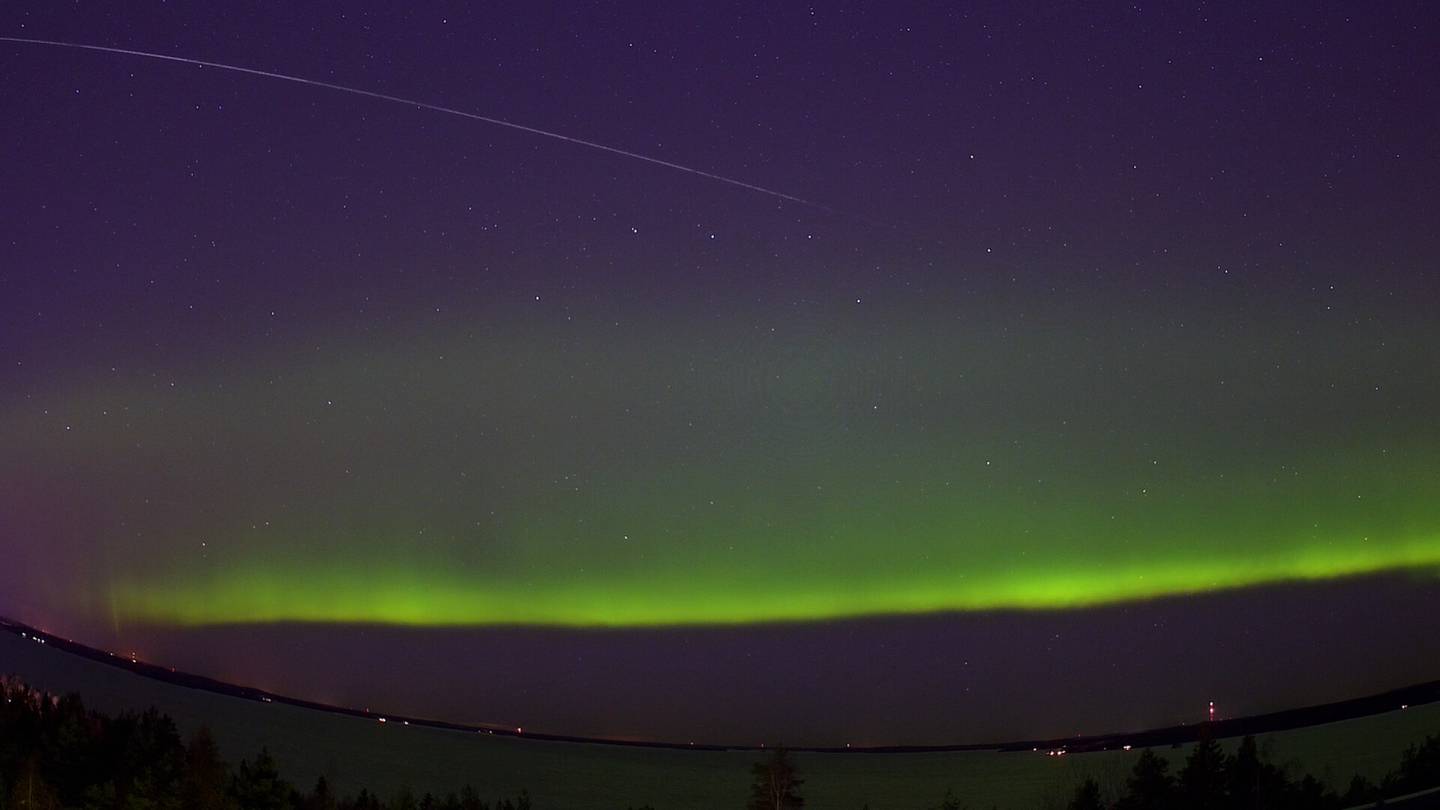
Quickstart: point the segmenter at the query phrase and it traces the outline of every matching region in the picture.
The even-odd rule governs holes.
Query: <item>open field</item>
[[[266,704],[170,685],[0,632],[0,669],[51,691],[78,691],[91,706],[111,712],[155,706],[174,717],[184,733],[203,723],[209,724],[227,757],[238,759],[266,746],[275,753],[295,783],[306,786],[323,773],[342,793],[367,787],[384,795],[406,786],[420,792],[445,792],[469,783],[487,795],[513,794],[527,788],[540,808],[620,808],[650,804],[657,808],[736,808],[745,804],[749,764],[759,758],[751,751],[694,751],[538,741],[381,723],[278,704]],[[949,787],[972,807],[1036,808],[1057,800],[1088,774],[1104,783],[1120,781],[1136,753],[1118,751],[1050,757],[1039,754],[977,751],[891,754],[799,753],[796,758],[806,780],[804,794],[813,808],[923,808],[936,804]],[[1394,765],[1406,745],[1440,729],[1440,703],[1367,717],[1260,736],[1261,745],[1278,761],[1292,763],[1342,787],[1354,772],[1377,778]],[[1161,749],[1174,760],[1186,755],[1186,745]]]

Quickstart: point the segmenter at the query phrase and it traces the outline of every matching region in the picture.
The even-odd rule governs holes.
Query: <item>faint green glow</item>
[[[701,335],[654,324],[625,337],[610,320],[583,327],[584,339],[562,341],[512,325],[493,334],[437,334],[315,349],[296,362],[254,357],[176,386],[145,375],[46,391],[0,415],[0,438],[18,475],[0,502],[17,520],[72,539],[56,553],[56,586],[32,577],[36,603],[114,620],[189,625],[276,622],[348,622],[425,626],[521,624],[588,627],[758,623],[952,611],[1063,609],[1261,585],[1440,567],[1440,431],[1427,404],[1440,400],[1433,374],[1366,375],[1373,361],[1411,367],[1341,335],[1325,345],[1268,324],[1195,342],[1172,330],[1161,344],[1142,345],[1067,311],[1052,315],[1054,326],[1000,339],[1001,322],[936,320],[865,323],[820,319],[794,335],[772,333],[770,312],[745,329],[727,321]],[[1417,353],[1431,344],[1413,337],[1384,343]]]

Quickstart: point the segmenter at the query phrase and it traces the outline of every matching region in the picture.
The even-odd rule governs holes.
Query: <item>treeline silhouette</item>
[[[1356,774],[1344,792],[1336,792],[1309,774],[1294,776],[1260,752],[1252,735],[1244,737],[1234,754],[1227,754],[1214,739],[1201,739],[1175,774],[1170,773],[1170,763],[1147,748],[1140,753],[1119,795],[1110,796],[1094,778],[1085,780],[1075,789],[1067,810],[1337,810],[1389,799],[1440,786],[1440,734],[1404,750],[1399,765],[1376,784]]]
[[[50,696],[11,678],[0,679],[0,810],[398,810],[531,810],[528,794],[486,801],[469,788],[442,798],[415,795],[407,789],[383,799],[364,790],[350,797],[337,797],[323,777],[306,793],[281,777],[277,762],[265,749],[233,768],[223,759],[211,734],[203,726],[185,743],[172,719],[152,708],[141,714],[126,713],[113,717],[86,709],[79,695]]]
[[[305,792],[281,777],[279,763],[265,750],[231,767],[204,726],[183,742],[173,719],[155,710],[111,716],[87,709],[78,694],[50,695],[11,678],[0,679],[0,810],[520,810],[532,810],[528,793],[486,801],[470,788],[441,797],[404,790],[384,798],[366,791],[338,797],[323,777]],[[1267,759],[1251,737],[1245,737],[1234,754],[1227,754],[1213,739],[1199,741],[1175,774],[1168,761],[1147,748],[1140,752],[1124,786],[1105,787],[1089,778],[1076,788],[1067,805],[1071,810],[1337,810],[1440,786],[1440,738],[1439,734],[1406,749],[1398,765],[1377,784],[1356,775],[1344,792],[1336,792],[1308,774],[1297,777]],[[751,810],[803,808],[799,771],[785,749],[778,749],[752,768]],[[962,810],[968,805],[948,791],[935,810]]]

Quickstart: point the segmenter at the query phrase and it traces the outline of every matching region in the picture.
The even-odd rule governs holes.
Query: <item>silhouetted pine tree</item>
[[[136,807],[151,810],[180,810],[179,792],[183,771],[183,750],[173,721],[153,708],[139,715],[125,713],[102,724],[97,749],[99,763],[94,775],[95,781],[84,788],[88,803],[94,804],[112,800],[115,806],[122,808]]]
[[[1227,787],[1230,805],[1238,810],[1270,810],[1274,808],[1283,808],[1289,800],[1287,796],[1292,792],[1292,784],[1282,769],[1269,761],[1258,749],[1253,737],[1247,735],[1242,741],[1235,754],[1230,760],[1227,775]]]
[[[243,810],[291,810],[295,805],[293,788],[280,777],[274,760],[266,749],[262,749],[253,762],[242,760],[230,786],[230,794]]]
[[[1215,740],[1206,738],[1196,743],[1178,776],[1179,806],[1191,810],[1224,810],[1231,805],[1227,804],[1226,785],[1228,758]]]
[[[1337,796],[1311,775],[1306,774],[1294,787],[1290,793],[1291,799],[1291,807],[1307,810],[1339,810],[1339,801]]]
[[[1127,781],[1127,792],[1116,805],[1117,810],[1173,810],[1174,798],[1174,782],[1168,772],[1169,763],[1148,748],[1142,751]]]
[[[103,764],[98,755],[100,750],[101,722],[88,713],[78,695],[69,694],[55,701],[41,704],[47,728],[40,749],[47,776],[53,782],[62,805],[69,807],[78,807],[82,805],[88,786],[101,780]]]
[[[1260,810],[1268,805],[1263,802],[1265,789],[1265,764],[1261,759],[1253,736],[1246,735],[1242,741],[1235,754],[1230,760],[1227,776],[1228,792],[1232,806],[1238,810]]]
[[[336,810],[336,800],[325,776],[321,775],[317,780],[316,785],[301,803],[302,810]]]

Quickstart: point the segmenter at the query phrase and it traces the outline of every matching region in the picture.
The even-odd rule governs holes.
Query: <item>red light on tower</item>
[[[1208,713],[1209,721],[1214,723],[1215,719],[1215,705],[1213,700],[1209,702]]]

